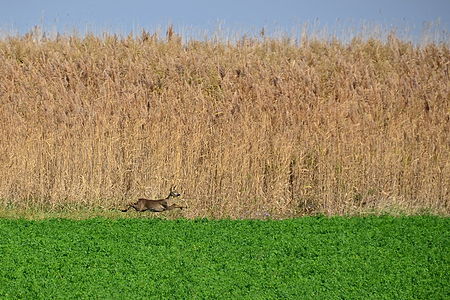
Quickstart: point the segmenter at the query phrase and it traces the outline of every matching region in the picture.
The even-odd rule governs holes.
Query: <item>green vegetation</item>
[[[267,299],[443,299],[450,295],[449,219],[429,216],[399,218],[385,216],[364,218],[322,217],[310,217],[286,220],[205,220],[117,219],[97,218],[78,221],[65,219],[25,220],[0,219],[0,298],[29,299],[71,298],[84,299],[106,298],[124,299],[158,298],[173,299],[229,298]]]

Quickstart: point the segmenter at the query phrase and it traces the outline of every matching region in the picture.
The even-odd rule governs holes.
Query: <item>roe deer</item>
[[[181,194],[175,191],[175,186],[170,188],[169,195],[165,199],[155,200],[151,200],[143,198],[139,198],[137,202],[128,205],[126,209],[122,210],[122,212],[127,212],[132,206],[135,210],[139,212],[143,212],[148,210],[154,212],[160,212],[168,210],[172,210],[177,208],[182,209],[187,207],[185,207],[174,204],[169,206],[167,201],[173,198],[181,196]]]

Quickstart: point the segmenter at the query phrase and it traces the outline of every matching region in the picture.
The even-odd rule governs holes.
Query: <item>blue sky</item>
[[[317,27],[327,27],[331,32],[337,27],[349,27],[358,28],[362,24],[379,25],[385,28],[405,28],[413,35],[418,35],[427,23],[440,21],[439,29],[448,33],[450,26],[450,0],[342,0],[304,1],[283,0],[277,1],[235,0],[209,1],[205,0],[183,1],[179,0],[153,1],[133,0],[123,1],[89,0],[67,1],[46,0],[12,1],[0,0],[0,28],[4,31],[27,32],[35,25],[42,25],[46,31],[70,32],[74,27],[80,32],[91,31],[98,32],[105,31],[125,34],[143,28],[152,31],[166,27],[169,23],[185,31],[212,32],[220,26],[231,31],[246,32],[255,32],[264,26],[269,33],[274,30],[289,32],[305,23],[313,24]]]

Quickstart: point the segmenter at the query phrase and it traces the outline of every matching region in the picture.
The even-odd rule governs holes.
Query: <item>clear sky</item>
[[[385,28],[407,28],[413,34],[419,34],[427,23],[440,21],[439,29],[448,33],[450,28],[450,0],[324,0],[320,1],[292,0],[267,1],[263,0],[224,0],[220,1],[196,0],[189,1],[173,0],[146,1],[142,0],[115,1],[99,0],[75,0],[71,1],[55,0],[15,0],[0,0],[0,28],[4,31],[26,32],[36,25],[42,25],[46,31],[53,30],[68,32],[75,28],[80,32],[91,31],[98,32],[105,31],[125,34],[144,28],[153,31],[171,24],[177,29],[212,32],[220,26],[225,29],[246,32],[256,31],[264,26],[268,32],[278,30],[289,32],[305,23],[325,26],[331,30],[336,27],[358,27],[362,24],[377,24]]]

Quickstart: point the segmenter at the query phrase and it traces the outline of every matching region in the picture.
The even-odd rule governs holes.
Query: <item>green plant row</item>
[[[449,219],[429,216],[411,217],[383,217],[350,218],[338,217],[310,217],[287,220],[205,220],[115,219],[97,218],[79,221],[63,219],[53,219],[37,221],[0,219],[0,298],[19,299],[147,299],[151,298],[174,299],[353,299],[444,299],[450,295]]]

